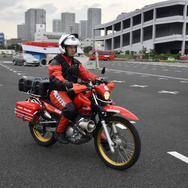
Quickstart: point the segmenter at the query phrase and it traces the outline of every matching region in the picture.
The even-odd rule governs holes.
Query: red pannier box
[[[16,108],[15,110],[16,116],[26,121],[33,122],[31,121],[36,122],[39,118],[38,112],[42,111],[42,107],[39,104],[31,102],[24,101],[20,101],[16,103]]]

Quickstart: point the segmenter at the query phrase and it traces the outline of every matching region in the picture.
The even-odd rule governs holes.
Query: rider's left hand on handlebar
[[[95,79],[94,83],[97,84],[102,84],[100,83],[108,84],[108,81],[102,78],[98,78],[96,79]]]
[[[83,91],[87,90],[87,86],[76,83],[73,83],[73,89],[75,94],[79,93]]]

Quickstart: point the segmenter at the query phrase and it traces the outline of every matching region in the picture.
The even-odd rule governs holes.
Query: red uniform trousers
[[[57,132],[62,133],[65,131],[66,127],[69,122],[69,121],[72,117],[73,119],[76,114],[76,108],[72,101],[69,97],[66,91],[60,91],[52,90],[50,94],[50,99],[53,104],[54,105],[59,109],[62,111],[61,117],[60,118],[59,123],[57,127]]]

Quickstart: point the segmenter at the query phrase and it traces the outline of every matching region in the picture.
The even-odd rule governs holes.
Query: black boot
[[[56,140],[58,140],[60,143],[67,144],[69,143],[69,141],[65,134],[66,133],[63,133],[55,132],[54,136]]]

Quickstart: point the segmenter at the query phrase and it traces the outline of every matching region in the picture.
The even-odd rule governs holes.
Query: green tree
[[[139,52],[140,55],[145,55],[145,54],[147,50],[148,49],[143,46],[141,50]]]
[[[8,49],[12,49],[16,51],[19,51],[20,49],[20,45],[18,44],[14,44],[10,45],[6,48]]]
[[[130,55],[130,51],[128,49],[125,53],[126,55]]]
[[[84,53],[86,54],[90,53],[88,52],[92,50],[92,46],[88,46],[84,48]]]

